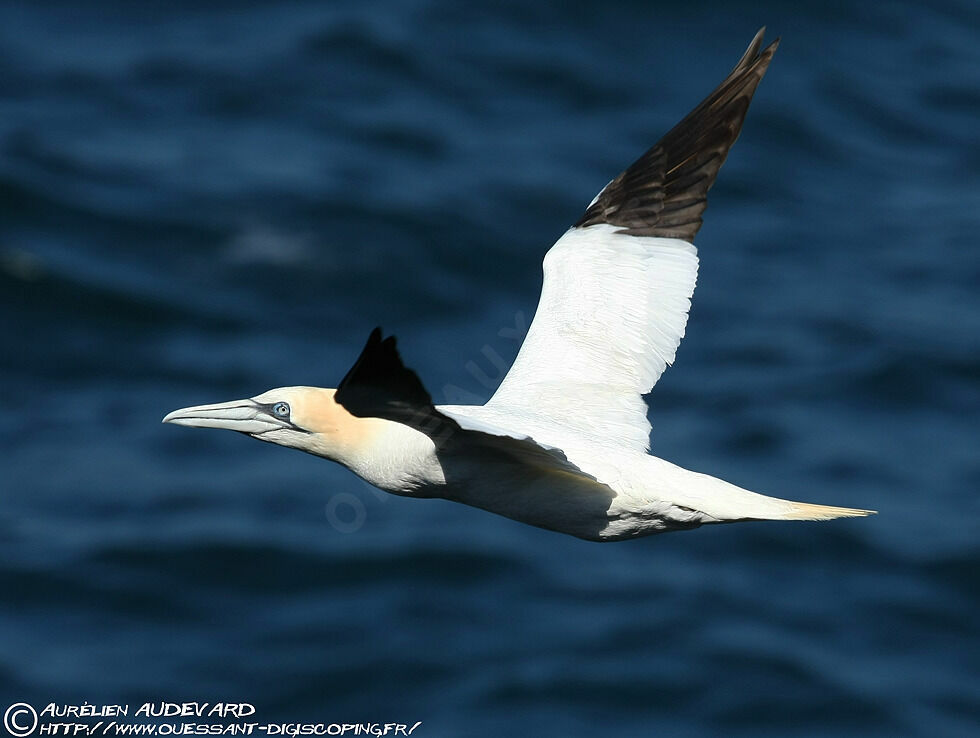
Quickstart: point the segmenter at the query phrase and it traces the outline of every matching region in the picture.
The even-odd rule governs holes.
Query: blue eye
[[[278,402],[273,407],[273,413],[277,416],[281,418],[288,418],[290,414],[290,408],[288,404],[284,402]]]

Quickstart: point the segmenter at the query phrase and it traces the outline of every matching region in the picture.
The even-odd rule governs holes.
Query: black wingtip
[[[604,223],[620,227],[628,235],[676,238],[692,242],[701,225],[708,192],[740,131],[751,100],[779,44],[779,38],[763,49],[764,26],[756,34],[732,71],[720,85],[652,148],[608,185],[590,206],[575,226],[582,227]]]
[[[750,43],[743,55],[733,69],[732,74],[737,72],[751,62],[759,53],[767,26],[762,26],[757,32]]]
[[[335,395],[335,400],[355,416],[388,416],[393,408],[424,410],[432,407],[432,398],[415,372],[405,366],[398,352],[395,335],[384,338],[380,325],[372,331],[358,359],[340,382]]]

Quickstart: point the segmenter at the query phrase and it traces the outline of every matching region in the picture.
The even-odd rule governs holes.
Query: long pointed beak
[[[189,407],[173,411],[164,417],[161,422],[193,427],[219,428],[237,431],[249,434],[257,434],[286,427],[284,423],[269,413],[265,407],[249,399],[221,403]]]

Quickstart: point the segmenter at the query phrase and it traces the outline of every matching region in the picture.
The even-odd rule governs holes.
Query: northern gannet
[[[616,541],[714,523],[754,520],[817,520],[869,515],[872,511],[797,502],[757,494],[708,475],[689,471],[649,454],[650,427],[644,395],[673,360],[684,333],[699,264],[693,240],[702,222],[707,193],[739,132],[753,95],[776,50],[778,39],[762,50],[763,27],[727,78],[696,108],[594,198],[581,218],[546,252],[539,306],[516,360],[492,398],[484,406],[437,406],[415,373],[402,363],[394,338],[374,329],[357,361],[335,389],[285,386],[244,400],[184,408],[168,414],[162,422],[199,427],[225,428],[341,463],[369,483],[396,495],[457,501],[539,527],[595,541]]]

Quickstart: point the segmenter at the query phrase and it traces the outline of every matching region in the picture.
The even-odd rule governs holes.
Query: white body
[[[647,453],[650,429],[644,395],[673,360],[684,332],[699,265],[694,245],[677,239],[623,236],[609,224],[569,230],[550,250],[544,261],[544,280],[539,307],[517,359],[493,398],[485,406],[440,406],[436,408],[466,430],[481,432],[464,442],[441,449],[425,434],[399,423],[384,421],[370,449],[356,459],[340,460],[373,485],[399,495],[446,498],[531,524],[591,540],[612,541],[712,523],[757,519],[821,519],[866,513],[847,509],[798,503],[754,493],[713,477],[684,469]],[[530,440],[537,445],[560,452],[554,460],[501,458],[484,449],[483,434]]]
[[[371,484],[397,495],[424,498],[443,498],[479,508],[522,522],[594,541],[615,541],[712,523],[754,520],[826,519],[867,513],[863,511],[794,502],[754,493],[708,475],[689,471],[647,453],[621,452],[583,440],[577,443],[567,439],[561,449],[568,461],[585,474],[578,474],[536,459],[522,461],[491,459],[479,443],[461,444],[464,449],[452,454],[441,453],[427,435],[399,423],[379,420],[382,425],[370,443],[341,462]],[[437,409],[468,427],[486,429],[492,421],[505,422],[486,406],[441,406]],[[554,441],[563,433],[556,429]]]

